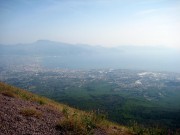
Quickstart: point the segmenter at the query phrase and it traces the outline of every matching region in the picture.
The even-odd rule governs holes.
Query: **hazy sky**
[[[109,46],[128,45],[142,45],[165,46],[180,47],[180,0],[0,0],[0,43],[6,44],[23,43],[29,43],[40,39],[44,39],[72,43],[84,43],[88,44]]]

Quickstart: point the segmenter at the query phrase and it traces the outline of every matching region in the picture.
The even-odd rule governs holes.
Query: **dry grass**
[[[15,94],[10,91],[4,91],[1,93],[5,96],[12,97],[12,98],[16,97]]]
[[[74,119],[64,119],[60,121],[59,121],[56,126],[56,129],[59,130],[60,130],[66,133],[66,134],[75,135],[88,135],[88,132],[87,131],[82,124],[81,124],[77,121],[72,120]]]
[[[24,115],[22,116],[33,117],[40,118],[42,115],[43,114],[39,111],[33,108],[24,108],[20,110],[20,114]]]
[[[82,112],[75,112],[77,111],[72,112],[72,110],[68,110],[70,109],[66,107],[62,110],[64,117],[64,119],[58,122],[56,126],[57,129],[62,130],[67,134],[76,135],[80,135],[78,134],[85,135],[90,135],[95,133],[93,132],[97,129],[100,129],[104,131],[109,135],[119,135],[121,134],[126,135],[130,135],[130,133],[128,133],[128,129],[126,128],[113,123],[106,120],[103,114],[98,114],[94,112],[86,112],[80,111]]]

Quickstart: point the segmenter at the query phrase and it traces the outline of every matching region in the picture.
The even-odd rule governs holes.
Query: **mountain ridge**
[[[84,68],[88,69],[97,68],[105,68],[128,69],[148,70],[155,71],[161,71],[180,72],[180,53],[175,49],[156,47],[145,47],[129,46],[125,46],[110,48],[80,44],[72,44],[60,42],[56,42],[48,40],[39,40],[29,44],[7,45],[0,45],[0,54],[1,58],[0,61],[0,65],[6,65],[5,62],[9,59],[13,59],[13,63],[14,62],[25,64],[18,59],[20,58],[14,58],[14,56],[20,56],[24,61],[28,62],[27,56],[33,60],[38,59],[39,61],[39,65],[43,67],[52,68],[71,68],[69,69],[77,68],[81,68],[80,69]],[[8,66],[12,64],[9,61]],[[34,63],[28,63],[31,65]]]

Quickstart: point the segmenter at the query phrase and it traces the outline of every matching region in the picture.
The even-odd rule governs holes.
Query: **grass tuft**
[[[14,98],[15,97],[16,97],[14,93],[10,91],[4,91],[3,90],[2,95]]]
[[[100,128],[105,123],[106,127],[107,125],[107,123],[105,121],[105,116],[99,113],[99,114],[94,113],[96,112],[83,112],[79,113],[75,111],[73,111],[69,109],[65,106],[62,110],[63,116],[64,114],[64,119],[59,121],[56,126],[56,129],[59,130],[66,132],[66,134],[77,135],[81,134],[82,135],[89,135],[93,134],[93,133],[96,128]]]
[[[24,108],[20,110],[20,114],[22,114],[24,116],[30,117],[34,117],[38,118],[42,116],[42,113],[39,111],[33,108]]]

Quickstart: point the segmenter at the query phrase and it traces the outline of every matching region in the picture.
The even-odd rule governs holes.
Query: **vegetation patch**
[[[62,110],[63,116],[64,114],[64,119],[59,121],[56,126],[56,129],[59,130],[66,132],[67,134],[76,135],[80,135],[78,134],[85,135],[89,135],[93,134],[95,129],[100,128],[101,128],[106,125],[107,128],[107,123],[105,119],[105,115],[95,112],[89,112],[79,113],[75,111],[73,112],[66,107],[65,106]]]
[[[4,91],[3,90],[2,95],[14,98],[15,96],[16,98],[15,94],[10,91]]]
[[[42,113],[39,111],[33,108],[24,108],[20,110],[20,114],[22,114],[24,116],[30,117],[34,117],[38,118],[42,116]]]
[[[179,130],[171,130],[167,128],[163,128],[158,126],[147,127],[141,124],[138,124],[138,123],[134,121],[133,123],[132,121],[130,126],[129,124],[129,130],[133,132],[134,134],[141,135],[179,135]]]
[[[56,125],[56,129],[59,130],[60,130],[66,133],[66,134],[77,135],[87,135],[89,134],[81,123],[78,123],[78,121],[75,121],[71,119],[65,119],[61,121]]]

